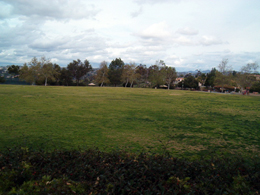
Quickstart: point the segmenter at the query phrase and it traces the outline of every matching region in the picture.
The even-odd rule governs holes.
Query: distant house
[[[178,84],[178,83],[183,81],[184,79],[184,77],[178,77],[178,79],[177,77],[174,83],[174,84]]]
[[[234,91],[236,87],[227,85],[224,85],[223,87],[223,91]],[[214,89],[218,91],[222,91],[222,86],[218,85],[220,86],[214,86]]]
[[[167,88],[169,86],[165,85],[160,85],[159,88]]]
[[[255,79],[259,81],[260,79],[260,75],[253,75],[257,78]]]

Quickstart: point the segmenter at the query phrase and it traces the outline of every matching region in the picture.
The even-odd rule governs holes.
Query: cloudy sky
[[[216,67],[222,60],[227,58],[235,71],[250,62],[260,62],[260,0],[254,0],[0,0],[0,65],[22,64],[31,60],[31,58],[45,56],[61,66],[65,66],[73,60],[78,59],[84,60],[88,59],[93,66],[97,67],[104,60],[109,63],[114,59],[119,57],[126,63],[132,62],[145,64],[149,66],[155,64],[155,60],[164,60],[166,65],[175,67],[179,71],[200,69],[204,70]]]

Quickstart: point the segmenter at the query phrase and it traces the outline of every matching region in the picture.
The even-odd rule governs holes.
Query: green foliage
[[[19,147],[1,151],[0,160],[0,193],[3,194],[258,194],[260,190],[260,157],[255,157],[246,161],[239,156],[233,157],[220,157],[206,156],[197,160],[192,161],[182,158],[174,158],[170,156],[153,155],[149,155],[145,153],[135,154],[131,154],[125,151],[120,151],[116,150],[108,153],[94,149],[66,151],[67,150],[55,150],[50,152],[21,149]]]
[[[59,71],[60,69],[59,65],[55,64],[52,64],[48,58],[47,60],[44,56],[39,59],[39,60],[35,57],[29,62],[24,64],[19,71],[19,77],[20,79],[32,84],[39,84],[37,85],[45,84],[46,87],[49,78],[49,81],[52,81],[57,79],[57,77],[59,77],[60,73]]]
[[[256,81],[256,77],[254,75],[259,67],[257,63],[248,63],[247,65],[242,67],[240,72],[237,75],[236,73],[235,79],[237,84],[240,88],[242,90],[247,88],[248,87],[252,87],[252,86],[255,82]]]
[[[61,70],[60,75],[60,79],[62,84],[66,86],[68,86],[72,84],[73,83],[73,79],[71,71],[66,68],[63,67]]]
[[[148,81],[149,71],[147,67],[146,66],[146,65],[141,64],[137,66],[136,69],[136,74],[138,75],[137,80],[138,86],[141,87],[148,87]]]
[[[19,72],[19,77],[20,79],[32,84],[35,84],[39,79],[41,75],[40,76],[40,72],[41,66],[36,57],[34,57],[28,64],[26,63],[22,66]]]
[[[226,86],[230,86],[232,83],[232,70],[231,72],[232,67],[228,65],[227,66],[228,61],[229,60],[225,59],[219,64],[218,69],[220,70],[215,72],[216,75],[214,81],[214,86],[217,87],[215,86],[220,86],[223,93],[224,90],[225,85]]]
[[[209,86],[213,87],[214,86],[214,82],[216,74],[216,71],[218,71],[214,68],[212,68],[211,72],[207,74],[207,77],[205,82],[205,86]]]
[[[195,79],[196,78],[191,75],[187,75],[186,77],[185,75],[184,82],[184,88],[190,88],[197,89],[198,87],[198,81]]]
[[[260,93],[260,81],[255,81],[252,85],[251,89],[250,87],[250,92],[256,92]]]
[[[135,71],[136,65],[134,64],[127,64],[125,65],[124,66],[123,71],[121,77],[122,82],[125,84],[123,84],[126,88],[128,85],[128,83],[131,88],[133,84],[133,82],[137,79],[137,75]]]
[[[12,65],[7,68],[9,69],[7,69],[9,74],[11,74],[18,75],[19,73],[19,69],[21,68],[17,65]]]
[[[5,82],[5,78],[1,76],[0,77],[0,83],[4,83]]]
[[[165,84],[164,69],[161,68],[163,67],[156,65],[154,65],[149,67],[149,75],[148,79],[151,84],[151,87],[159,87],[159,85],[161,85]]]
[[[237,74],[236,74],[235,78],[237,85],[241,90],[242,92],[242,90],[248,88],[246,87],[251,87],[256,80],[255,76],[247,73],[239,73]]]
[[[77,86],[79,85],[80,81],[81,78],[89,72],[92,68],[92,67],[87,59],[86,59],[83,64],[80,59],[76,60],[73,60],[73,62],[69,63],[67,67],[67,70],[70,71],[70,75],[71,74],[73,78],[75,78]]]
[[[198,71],[196,75],[195,76],[196,80],[202,84],[204,87],[207,78],[206,74],[201,72],[200,70],[196,70]]]
[[[120,84],[121,82],[121,78],[123,71],[124,67],[124,63],[122,59],[121,61],[121,58],[116,58],[116,59],[111,61],[110,66],[109,64],[108,78],[110,81],[110,83],[116,86]]]
[[[174,67],[170,67],[167,66],[163,67],[163,68],[165,72],[165,80],[167,84],[168,88],[169,90],[170,88],[170,87],[173,83],[175,80],[177,76],[177,73]]]

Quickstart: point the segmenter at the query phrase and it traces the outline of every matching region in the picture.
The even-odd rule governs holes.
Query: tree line
[[[48,59],[44,57],[39,58],[38,60],[35,56],[30,62],[26,63],[20,68],[18,72],[19,76],[20,79],[32,84],[36,84],[40,85],[44,84],[45,86],[49,84],[50,85],[68,85],[66,86],[73,85],[73,83],[78,86],[81,82],[81,78],[87,74],[92,68],[92,67],[87,59],[83,62],[80,60],[74,60],[67,65],[67,67],[61,67],[57,64],[52,62]],[[8,71],[12,73],[18,68],[14,66],[10,66],[12,67],[9,67]]]
[[[122,85],[125,87],[133,87],[134,84],[140,87],[158,87],[166,84],[168,89],[173,88],[173,83],[177,77],[177,73],[174,67],[170,67],[165,64],[163,60],[156,61],[155,65],[149,66],[151,67],[147,67],[141,64],[137,65],[134,63],[125,64],[120,57],[115,59],[111,61],[108,67],[107,62],[103,61],[100,65],[99,70],[98,70],[95,78],[95,82],[101,86],[108,85],[113,85],[115,86]]]
[[[208,88],[217,87],[222,91],[226,88],[236,88],[242,90],[247,88],[251,88],[255,91],[260,91],[260,81],[256,80],[257,69],[260,68],[256,62],[248,64],[242,67],[240,71],[234,71],[231,66],[228,65],[228,60],[226,59],[222,60],[217,69],[213,68],[210,72],[206,74],[197,69],[196,75],[188,74],[179,76],[184,78],[181,82],[177,83],[176,81],[177,75],[176,69],[173,67],[167,66],[163,60],[156,61],[155,64],[148,67],[142,64],[129,63],[125,63],[121,58],[117,58],[111,61],[109,65],[106,61],[101,62],[98,70],[93,75],[92,71],[93,69],[88,60],[81,61],[80,59],[74,60],[67,65],[67,67],[61,67],[57,64],[52,62],[44,57],[37,59],[35,56],[30,62],[26,63],[21,67],[13,65],[8,68],[9,74],[19,74],[20,79],[32,84],[45,85],[64,85],[68,86],[73,85],[85,85],[92,82],[102,87],[105,86],[114,86],[133,87],[134,85],[140,87],[163,87],[168,89],[178,87],[183,89],[188,88],[198,89],[200,85]]]

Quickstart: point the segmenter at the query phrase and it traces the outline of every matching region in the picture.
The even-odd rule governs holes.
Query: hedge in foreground
[[[131,154],[121,151],[107,153],[92,149],[81,151],[60,151],[56,150],[51,152],[37,151],[33,151],[26,148],[14,148],[0,153],[0,194],[96,194],[226,194],[256,194],[260,193],[260,160],[257,156],[255,159],[244,160],[239,157],[227,157],[204,159],[193,161],[166,156],[142,154]]]

